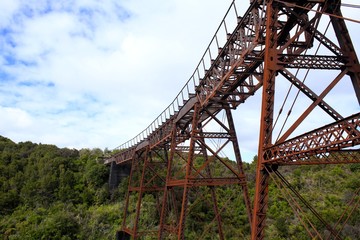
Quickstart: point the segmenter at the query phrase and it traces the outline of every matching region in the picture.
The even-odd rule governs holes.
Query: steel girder
[[[360,113],[359,113],[344,119],[333,123],[292,139],[276,144],[264,149],[264,163],[278,164],[282,165],[291,164],[300,164],[307,163],[305,164],[336,163],[360,163],[359,155],[356,157],[357,150],[346,150],[347,148],[360,145]],[[350,155],[349,158],[339,159],[333,158],[336,154],[331,153],[335,153],[343,155]],[[344,150],[344,154],[340,153]],[[350,156],[354,156],[353,160]]]

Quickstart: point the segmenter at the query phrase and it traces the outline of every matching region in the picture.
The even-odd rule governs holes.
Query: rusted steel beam
[[[308,55],[294,55],[283,54],[279,55],[279,64],[282,65],[287,68],[293,68],[302,69],[300,68],[309,69],[319,69],[338,70],[343,69],[345,65],[344,60],[337,56],[330,56]]]
[[[352,81],[353,87],[355,91],[358,102],[360,105],[360,64],[354,47],[350,36],[340,9],[341,2],[340,0],[336,0],[334,5],[332,9],[333,16],[330,17],[332,25],[334,28],[336,36],[339,42],[340,47],[344,53],[347,58],[347,63],[350,77]],[[334,15],[339,16],[334,18]]]
[[[277,142],[282,142],[286,140],[295,130],[308,116],[318,105],[320,105],[324,98],[340,81],[343,78],[347,71],[345,70],[341,72],[340,72],[336,78],[328,85],[313,103],[304,111],[301,115],[291,126],[280,138]]]
[[[265,54],[264,59],[265,64],[264,66],[263,81],[262,104],[261,110],[260,131],[258,154],[258,160],[256,174],[256,179],[254,205],[251,234],[251,240],[260,239],[264,239],[264,234],[266,214],[268,202],[268,191],[269,177],[264,168],[264,150],[266,147],[271,145],[273,125],[274,104],[275,86],[275,77],[279,66],[277,46],[278,36],[277,32],[278,30],[278,14],[279,10],[277,5],[271,0],[266,1],[266,13],[267,17],[266,24]]]
[[[310,99],[315,102],[320,97],[308,87],[306,86],[304,82],[301,81],[289,71],[285,69],[279,72],[288,80],[302,92]],[[340,120],[344,118],[339,114],[339,113],[323,100],[319,101],[318,106],[324,110],[329,115],[335,120]]]
[[[168,186],[170,187],[183,186],[186,184],[190,187],[209,186],[214,186],[233,185],[237,185],[235,184],[241,185],[246,184],[246,183],[245,179],[240,179],[236,177],[218,178],[213,177],[209,178],[191,178],[176,180],[170,180],[167,185]]]
[[[195,139],[194,138],[198,132],[198,121],[200,114],[200,107],[198,103],[196,103],[194,108],[194,112],[192,122],[192,127],[191,131],[192,135],[190,139],[190,145],[186,168],[185,173],[185,180],[189,180],[188,179],[192,171],[192,169],[194,158]],[[185,237],[185,223],[187,215],[188,199],[190,185],[186,181],[184,185],[183,184],[183,189],[182,202],[180,214],[179,223],[178,234],[177,232],[178,239],[184,239]]]
[[[156,187],[131,187],[130,186],[129,191],[134,192],[153,192],[162,191],[165,189],[162,187],[158,187],[154,186]]]
[[[112,162],[117,162],[115,163],[120,164],[125,163],[131,161],[135,152],[136,148],[135,145],[134,147],[124,150],[120,151],[122,152],[117,153],[111,157],[105,160],[104,164],[108,164]]]
[[[268,164],[271,165],[303,165],[338,164],[351,164],[360,163],[360,153],[358,149],[357,149],[352,150],[331,151],[327,151],[312,153],[308,155],[304,154],[301,156],[297,156],[293,159],[290,161],[286,161],[272,162]]]
[[[169,199],[174,196],[171,194],[174,192],[169,189],[168,184],[170,180],[172,172],[172,166],[174,158],[176,145],[176,136],[177,130],[175,125],[174,124],[172,131],[171,139],[171,143],[168,149],[170,150],[168,155],[167,153],[166,156],[167,163],[166,170],[166,181],[165,186],[163,192],[162,204],[160,214],[158,237],[159,239],[163,239],[165,231],[170,231],[166,224],[166,217],[168,214],[168,206],[171,206],[171,201],[169,204]],[[172,232],[175,234],[177,228],[175,227],[171,227]],[[174,215],[177,217],[178,215],[176,211]],[[175,208],[175,203],[173,206],[174,210]]]
[[[264,163],[279,164],[296,164],[301,164],[301,162],[328,163],[338,163],[338,160],[329,161],[332,152],[336,152],[360,145],[360,113],[355,114],[346,118],[296,137],[264,149]],[[348,163],[360,162],[360,159],[348,159]],[[328,158],[323,157],[326,152],[330,154]],[[345,162],[345,157],[341,162]],[[360,150],[352,150],[355,152]],[[319,159],[315,157],[319,155]]]
[[[141,177],[139,185],[138,196],[136,208],[135,219],[133,228],[133,232],[135,233],[133,237],[135,239],[137,238],[138,228],[140,217],[141,206],[144,189],[143,185],[145,180],[145,173],[149,159],[149,147],[147,147],[144,153],[143,166],[141,172]],[[131,188],[129,184],[128,192]]]
[[[223,240],[224,238],[223,228],[222,219],[219,209],[217,195],[214,186],[207,186],[211,188],[210,189],[212,198],[214,212],[217,223],[219,235],[220,240]],[[203,144],[201,148],[201,152],[203,155],[205,159],[205,163],[209,161],[209,157],[207,153],[207,149],[203,146],[206,144]],[[212,178],[212,170],[208,164],[206,167],[206,177],[208,178]],[[201,129],[200,134],[201,136],[203,131]],[[206,140],[201,140],[204,141]]]

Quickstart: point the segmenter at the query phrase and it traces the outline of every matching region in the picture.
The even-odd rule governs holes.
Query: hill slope
[[[0,239],[113,239],[116,231],[120,225],[124,199],[127,185],[126,180],[121,184],[111,200],[108,188],[108,178],[109,170],[107,166],[103,165],[99,157],[105,153],[99,149],[83,149],[79,150],[56,147],[52,145],[23,142],[17,144],[6,138],[0,136]],[[284,167],[279,169],[294,188],[302,194],[329,224],[335,225],[347,204],[352,198],[354,192],[360,188],[360,165],[322,166]],[[269,189],[270,194],[266,235],[268,239],[309,239],[307,233],[281,193],[283,189],[279,188],[272,182]],[[238,186],[228,186],[217,189],[220,205],[232,203],[234,207],[223,211],[223,227],[226,231],[226,239],[248,239],[250,227],[245,216],[244,205],[241,200]],[[209,229],[208,222],[215,217],[207,205],[200,201],[193,212],[188,218],[186,238],[213,238],[203,229]],[[342,236],[346,239],[356,239],[360,234],[359,208],[357,208],[343,227]],[[252,163],[245,163],[245,168],[247,172],[250,194],[254,193],[256,157]],[[158,224],[158,217],[144,207],[143,212],[150,218],[144,220],[154,227]],[[309,213],[305,213],[314,223],[322,235],[327,235],[326,227]],[[147,201],[143,206],[149,206],[156,203],[151,194],[143,197]],[[204,189],[199,189],[206,200],[208,192]],[[359,195],[354,199],[359,202]]]

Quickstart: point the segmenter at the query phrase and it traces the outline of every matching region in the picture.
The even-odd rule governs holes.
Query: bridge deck
[[[265,25],[265,19],[258,15],[259,4],[254,0],[242,17],[238,16],[234,0],[193,74],[170,105],[143,131],[132,139],[118,147],[119,152],[104,161],[107,165],[113,161],[119,164],[130,161],[135,151],[150,145],[165,145],[170,143],[170,134],[174,124],[185,131],[192,120],[192,113],[195,104],[199,102],[204,111],[201,121],[205,121],[210,115],[214,115],[226,107],[234,108],[243,103],[258,90],[263,86],[262,79],[264,64],[266,30]],[[297,79],[286,70],[291,68],[340,70],[345,67],[343,50],[322,34],[307,23],[301,22],[296,22],[296,15],[306,15],[315,4],[322,1],[305,1],[298,4],[300,8],[295,8],[293,13],[289,15],[278,34],[278,42],[284,42],[292,29],[296,24],[309,25],[308,31],[314,31],[314,38],[333,53],[321,56],[305,53],[308,49],[305,42],[298,42],[296,51],[291,54],[279,54],[280,63],[278,71],[282,70],[282,74],[295,84],[299,85],[304,93],[309,93],[309,89],[304,88],[300,83],[296,83]],[[226,40],[221,47],[218,39],[223,38],[222,34],[224,29],[228,30],[227,26],[234,22],[238,22],[232,33],[226,33]],[[322,101],[318,104],[329,112],[337,113]],[[231,11],[235,11],[236,15],[230,15]],[[184,136],[183,142],[189,138]],[[283,49],[288,46],[284,45]]]

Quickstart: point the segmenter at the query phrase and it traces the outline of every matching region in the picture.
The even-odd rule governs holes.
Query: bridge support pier
[[[234,217],[233,214],[241,214],[233,211],[229,211],[232,201],[221,194],[222,190],[231,185],[236,185],[243,191],[243,200],[247,211],[248,219],[251,220],[251,209],[245,174],[243,170],[242,162],[231,112],[229,106],[218,105],[226,110],[212,112],[203,109],[196,103],[189,113],[191,121],[187,126],[186,132],[184,129],[182,134],[188,134],[189,138],[188,144],[179,140],[182,133],[180,124],[174,127],[173,132],[167,171],[166,183],[162,205],[158,238],[161,239],[168,235],[177,236],[177,239],[186,239],[186,231],[190,219],[196,218],[194,209],[203,209],[205,215],[213,217],[210,224],[199,225],[197,230],[202,231],[201,236],[204,237],[210,233],[216,236],[220,239],[226,239],[223,229],[222,217],[229,218]],[[236,157],[236,162],[231,161],[226,158],[220,156],[221,150],[228,146],[232,146]],[[209,126],[211,122],[213,129],[220,129],[217,131],[209,131]],[[225,205],[218,204],[225,202],[229,203]],[[224,115],[219,118],[220,112]],[[200,121],[204,118],[206,121]],[[214,105],[219,103],[213,102]],[[235,204],[232,206],[236,209]]]
[[[130,164],[126,164],[122,165],[116,164],[116,162],[111,162],[109,180],[109,188],[111,193],[117,188],[122,179],[128,176],[129,176],[130,172],[131,166]]]
[[[130,240],[131,238],[131,236],[127,233],[123,231],[117,231],[116,234],[116,240]]]

